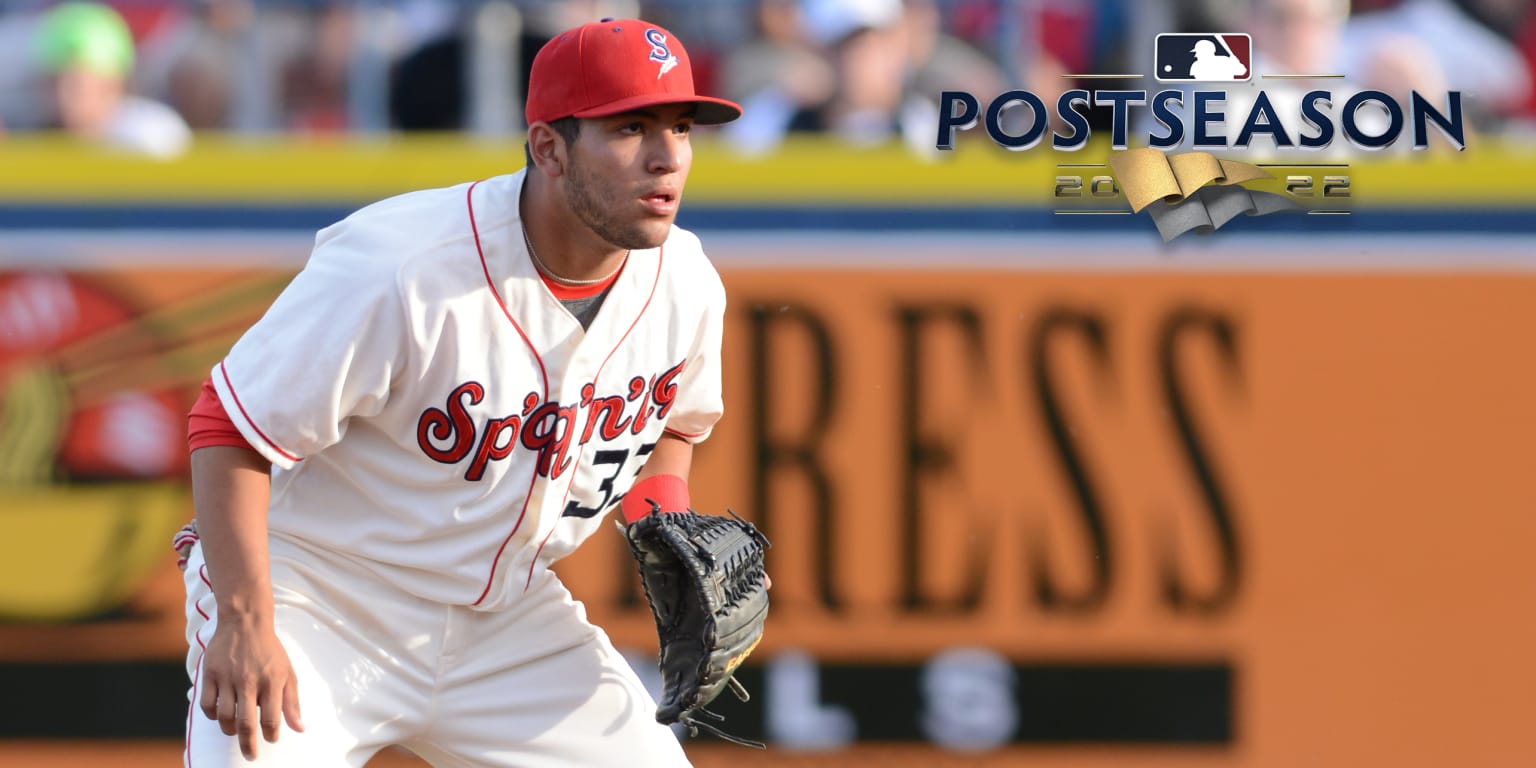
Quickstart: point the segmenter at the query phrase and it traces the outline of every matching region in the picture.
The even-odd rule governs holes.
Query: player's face
[[[566,199],[576,216],[603,240],[625,249],[651,249],[664,243],[678,210],[693,155],[689,138],[693,122],[692,104],[658,106],[614,116],[583,121],[579,135],[569,148],[564,188]]]

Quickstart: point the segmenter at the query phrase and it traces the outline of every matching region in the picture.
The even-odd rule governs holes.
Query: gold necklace
[[[612,278],[623,266],[627,260],[630,251],[625,252],[624,256],[611,272],[600,278],[583,280],[568,278],[560,275],[547,266],[538,256],[532,244],[525,226],[521,228],[525,245],[532,260],[537,268],[548,277],[563,284],[575,286],[584,286],[600,284]]]

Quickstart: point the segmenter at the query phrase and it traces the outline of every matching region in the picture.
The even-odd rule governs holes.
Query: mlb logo
[[[1246,81],[1251,79],[1252,49],[1250,34],[1242,33],[1222,33],[1200,34],[1165,33],[1155,36],[1155,76],[1158,81]]]

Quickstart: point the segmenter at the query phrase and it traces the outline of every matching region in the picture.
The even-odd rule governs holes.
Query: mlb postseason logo
[[[1252,79],[1252,47],[1250,35],[1243,33],[1184,34],[1179,33],[1161,33],[1155,37],[1155,75],[1157,80],[1165,82],[1200,81],[1247,81]]]
[[[993,144],[1014,151],[1026,151],[1045,141],[1057,152],[1075,152],[1088,146],[1095,128],[1086,113],[1092,107],[1109,108],[1109,163],[1058,163],[1054,197],[1075,206],[1054,213],[1133,214],[1148,209],[1167,241],[1189,230],[1212,231],[1239,214],[1259,215],[1302,207],[1310,214],[1345,214],[1352,185],[1345,163],[1245,164],[1199,150],[1247,150],[1256,139],[1276,149],[1322,150],[1341,138],[1362,151],[1391,147],[1407,134],[1415,150],[1429,147],[1431,131],[1438,131],[1457,151],[1467,147],[1461,91],[1445,91],[1443,108],[1416,90],[1405,98],[1377,89],[1352,90],[1337,95],[1325,87],[1312,87],[1297,101],[1289,95],[1277,105],[1262,88],[1239,88],[1230,107],[1228,83],[1254,83],[1252,38],[1246,33],[1161,33],[1154,40],[1155,80],[1171,84],[1158,90],[1070,88],[1054,95],[1054,114],[1046,99],[1028,90],[1010,89],[984,101],[968,91],[941,91],[935,148],[952,151],[957,133],[982,125]],[[1340,74],[1265,73],[1263,78],[1343,78]],[[1064,78],[1143,78],[1145,73],[1126,74],[1066,74]],[[1243,183],[1269,180],[1276,191],[1243,189]],[[1133,126],[1149,128],[1137,141],[1145,146],[1130,150]],[[1303,172],[1280,177],[1265,168],[1294,168]],[[1132,106],[1150,111],[1150,120],[1133,119]],[[1295,110],[1295,120],[1282,121],[1280,108]],[[1173,152],[1188,144],[1194,152]],[[1213,83],[1193,88],[1185,83]]]

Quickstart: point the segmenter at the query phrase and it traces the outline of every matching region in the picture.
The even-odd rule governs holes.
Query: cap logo
[[[660,66],[657,77],[658,80],[679,63],[677,56],[673,55],[668,46],[666,35],[656,28],[646,29],[645,36],[646,40],[652,45],[649,55],[649,60],[657,62]]]

